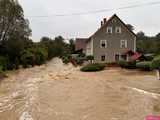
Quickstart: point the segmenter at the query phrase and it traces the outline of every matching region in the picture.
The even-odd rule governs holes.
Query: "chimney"
[[[104,23],[105,25],[107,21],[107,18],[105,18],[103,19]]]
[[[101,21],[101,28],[103,25],[103,21]]]

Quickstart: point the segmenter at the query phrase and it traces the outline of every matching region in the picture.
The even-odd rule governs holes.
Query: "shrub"
[[[153,54],[152,56],[145,56],[147,62],[148,61],[152,61],[154,58]]]
[[[7,77],[7,76],[3,70],[3,68],[4,67],[0,66],[0,79],[2,79],[6,77]]]
[[[118,60],[118,65],[123,68],[126,68],[127,64],[127,62],[123,60],[119,61]]]
[[[3,71],[3,68],[0,64],[0,73],[4,72]]]
[[[34,55],[35,53],[35,63],[36,65],[40,65],[45,63],[48,57],[48,54],[46,49],[42,48],[36,48],[35,51]]]
[[[76,60],[77,65],[82,65],[84,63],[85,59],[85,57],[76,57],[75,62]]]
[[[15,69],[19,69],[20,62],[18,58],[16,56],[15,63]]]
[[[35,62],[35,55],[29,50],[24,50],[22,53],[20,60],[21,59],[22,66],[25,68],[26,68],[30,65],[34,66]]]
[[[136,61],[131,61],[127,62],[127,61],[122,60],[118,62],[118,65],[123,68],[131,69],[135,69],[136,67]]]
[[[152,62],[152,65],[154,69],[159,69],[160,67],[160,56],[158,56],[154,58]]]
[[[87,58],[85,59],[90,60],[94,60],[94,56],[90,55],[85,57]]]
[[[64,64],[68,64],[70,61],[68,56],[64,56],[62,57],[62,61]]]
[[[135,69],[136,67],[136,61],[128,61],[130,62],[126,62],[128,63],[126,68],[131,69]]]
[[[90,61],[92,64],[93,59],[94,61],[94,56],[92,55],[88,55],[90,56],[86,56],[86,59]]]
[[[3,56],[0,56],[0,63],[1,71],[3,71],[7,70],[7,58]]]
[[[146,61],[142,62],[140,62],[136,64],[136,67],[140,69],[145,71],[149,71],[153,70],[152,66],[152,62]]]
[[[100,71],[104,69],[105,67],[105,65],[104,64],[100,64],[97,63],[93,64],[89,64],[81,68],[81,71],[85,72],[89,72]]]

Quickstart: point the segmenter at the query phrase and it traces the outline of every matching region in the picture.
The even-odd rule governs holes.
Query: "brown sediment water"
[[[16,71],[15,73],[9,74],[9,77],[4,80],[0,82],[0,120],[130,120],[142,120],[148,115],[160,115],[160,81],[156,80],[155,76],[153,73],[137,71],[138,70],[125,70],[118,68],[108,68],[105,70],[100,72],[86,73],[80,72],[78,67],[77,69],[71,65],[65,65],[57,58],[41,66],[28,69],[24,69]]]

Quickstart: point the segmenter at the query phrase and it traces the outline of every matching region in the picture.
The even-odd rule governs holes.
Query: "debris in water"
[[[23,112],[19,120],[33,120],[32,116],[27,112]]]

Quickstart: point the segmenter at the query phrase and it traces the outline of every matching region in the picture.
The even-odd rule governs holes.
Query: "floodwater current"
[[[39,66],[32,68],[27,69],[23,69],[10,73],[9,72],[9,76],[0,82],[0,120],[123,120],[142,120],[148,115],[160,115],[160,81],[155,80],[155,76],[147,73],[140,73],[136,71],[132,71],[122,70],[118,68],[111,68],[101,72],[91,73],[83,73],[79,71],[79,68],[76,68],[71,65],[65,65],[57,58],[49,62],[45,65]]]

